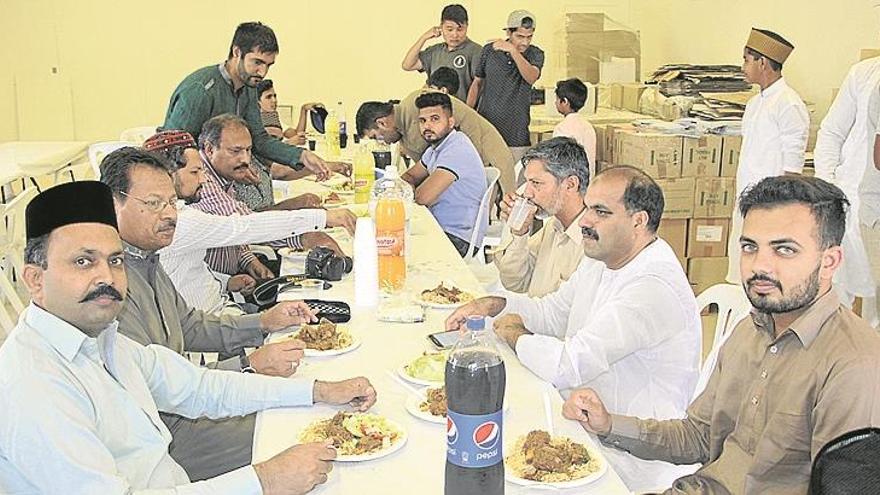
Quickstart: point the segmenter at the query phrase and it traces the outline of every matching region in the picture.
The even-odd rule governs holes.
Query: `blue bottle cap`
[[[475,331],[481,331],[485,329],[485,317],[481,316],[469,316],[466,321],[466,326],[468,330]]]

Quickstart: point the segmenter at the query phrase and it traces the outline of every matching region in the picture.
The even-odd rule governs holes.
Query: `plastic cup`
[[[527,219],[536,209],[536,208],[527,198],[519,196],[515,202],[507,221],[507,227],[514,231],[518,231],[523,228]]]

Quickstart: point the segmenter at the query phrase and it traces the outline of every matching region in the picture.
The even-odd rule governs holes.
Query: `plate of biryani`
[[[563,436],[551,436],[544,430],[535,430],[518,438],[505,458],[505,476],[508,481],[521,485],[533,485],[538,484],[560,489],[578,487],[592,482],[600,478],[607,469],[607,462],[598,451]]]
[[[326,206],[336,206],[343,205],[351,201],[351,197],[344,197],[343,193],[335,191],[330,191],[324,198],[322,203]]]
[[[340,411],[330,418],[313,422],[302,431],[299,437],[300,442],[305,443],[332,440],[337,452],[336,461],[347,462],[367,461],[387,456],[402,448],[407,440],[407,435],[404,429],[398,424],[388,419],[378,415],[369,413],[354,413]]]
[[[473,295],[449,283],[442,282],[433,288],[421,291],[416,297],[416,301],[423,305],[434,308],[443,309],[453,309],[471,301],[474,299]]]
[[[433,387],[425,389],[425,397],[420,397],[414,394],[410,394],[405,404],[406,409],[409,413],[418,418],[426,421],[441,424],[446,424],[447,410],[447,399],[445,386]],[[509,408],[509,403],[505,400],[503,410],[506,412]]]
[[[299,330],[289,336],[303,341],[306,345],[304,353],[308,357],[316,357],[333,356],[349,352],[357,348],[361,341],[351,334],[345,325],[338,325],[323,318],[318,323],[302,325]]]
[[[409,382],[419,385],[426,386],[435,386],[443,385],[445,381],[445,371],[446,361],[448,357],[448,351],[426,351],[422,355],[403,365],[398,370],[398,374]]]

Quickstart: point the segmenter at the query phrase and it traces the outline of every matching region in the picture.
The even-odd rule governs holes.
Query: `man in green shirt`
[[[187,76],[177,87],[171,97],[163,126],[164,129],[180,129],[188,132],[197,139],[204,123],[212,117],[225,113],[233,113],[241,117],[247,122],[253,141],[254,152],[267,162],[272,161],[300,170],[304,167],[314,173],[320,181],[329,178],[330,172],[324,160],[311,152],[282,142],[271,137],[265,130],[262,123],[256,86],[265,77],[279,50],[276,37],[271,28],[258,22],[247,22],[239,25],[234,34],[227,60],[223,63],[202,68]]]

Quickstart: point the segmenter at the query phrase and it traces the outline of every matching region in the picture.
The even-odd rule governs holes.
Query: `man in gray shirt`
[[[404,71],[417,71],[424,72],[429,76],[439,67],[449,67],[455,70],[459,77],[459,88],[454,95],[462,101],[466,100],[469,88],[474,78],[476,66],[481,50],[481,46],[467,37],[468,21],[468,15],[466,10],[462,5],[454,4],[445,6],[441,13],[441,24],[428,29],[407,52],[401,64]],[[424,45],[428,40],[442,36],[445,41],[423,49]]]

